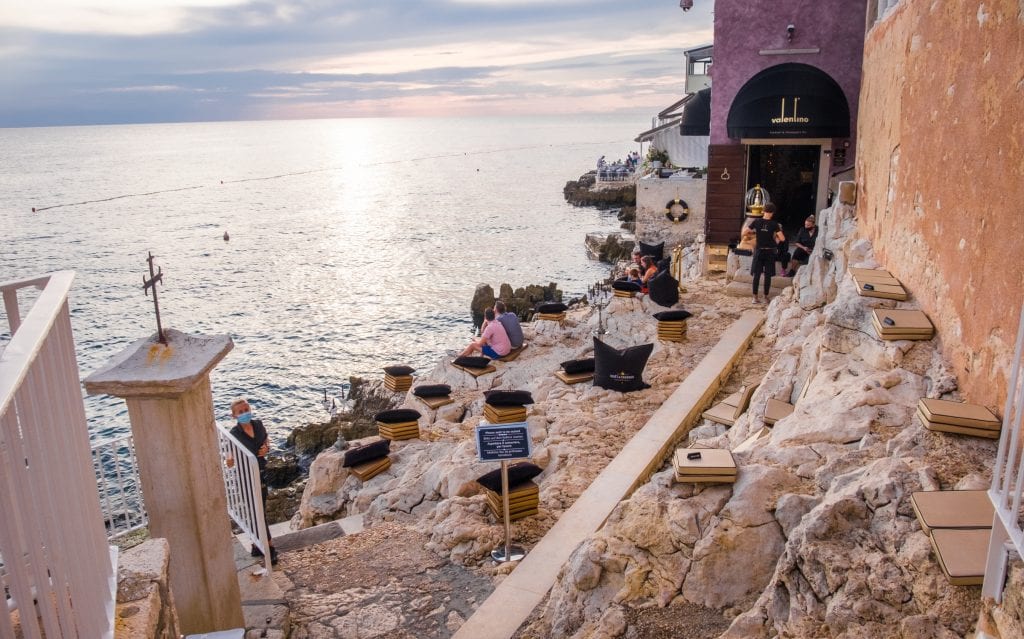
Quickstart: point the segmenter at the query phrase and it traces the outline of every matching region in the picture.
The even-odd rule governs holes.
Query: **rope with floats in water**
[[[612,144],[616,141],[604,141],[602,142],[585,142],[561,145],[548,144],[544,145],[528,145],[513,147],[507,147],[477,151],[426,156],[383,161],[362,165],[366,167],[384,166],[412,162],[468,156],[472,156],[542,148],[562,148],[567,147]],[[181,191],[203,189],[212,186],[207,184],[203,184],[139,193],[130,193],[113,196],[106,198],[68,203],[62,203],[39,207],[32,207],[31,212],[36,213],[59,208],[63,208],[108,202],[121,199],[137,197],[145,197]],[[345,166],[333,166],[321,168],[272,175],[230,180],[220,180],[219,185],[271,180],[308,175],[318,173],[345,170]]]

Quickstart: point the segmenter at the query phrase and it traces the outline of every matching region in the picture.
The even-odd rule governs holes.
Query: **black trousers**
[[[758,289],[762,274],[764,275],[764,295],[767,297],[770,291],[771,285],[771,279],[775,272],[775,263],[777,255],[777,250],[773,248],[771,249],[758,249],[754,251],[752,266],[752,292],[755,297],[758,293]]]

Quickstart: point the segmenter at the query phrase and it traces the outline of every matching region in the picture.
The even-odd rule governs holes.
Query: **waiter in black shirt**
[[[775,204],[769,203],[764,206],[763,218],[754,221],[742,232],[746,239],[755,238],[755,247],[753,252],[752,273],[752,280],[753,302],[757,304],[761,303],[758,293],[758,288],[762,273],[764,276],[764,303],[767,303],[771,285],[771,279],[775,271],[775,264],[778,253],[778,244],[786,241],[780,224],[773,219],[776,209]]]
[[[238,399],[231,404],[231,413],[237,424],[229,432],[250,451],[257,459],[261,483],[261,493],[264,515],[264,523],[266,526],[266,506],[268,491],[264,474],[267,465],[266,456],[270,447],[268,434],[261,420],[252,418],[250,404],[244,399]],[[278,561],[277,551],[273,546],[268,525],[266,533],[270,548],[272,564],[276,565]],[[251,555],[255,557],[264,555],[254,544],[251,549]],[[233,467],[234,459],[228,458],[227,463],[228,467]]]

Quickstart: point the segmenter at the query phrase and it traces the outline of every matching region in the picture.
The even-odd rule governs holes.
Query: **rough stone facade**
[[[699,240],[703,241],[705,218],[707,181],[703,179],[684,178],[680,179],[663,179],[652,178],[639,180],[637,186],[636,237],[647,244],[665,241],[666,254],[677,245],[688,246]],[[671,222],[665,215],[666,204],[677,198],[685,201],[689,206],[689,214],[686,220],[678,222]]]
[[[936,326],[944,354],[949,358],[966,397],[1001,412],[1007,391],[1008,364],[1012,355],[1024,287],[1024,226],[1019,209],[1024,199],[1024,47],[1024,8],[1015,0],[977,2],[902,2],[867,32],[858,131],[858,220],[862,235],[872,241],[878,261],[901,279]]]

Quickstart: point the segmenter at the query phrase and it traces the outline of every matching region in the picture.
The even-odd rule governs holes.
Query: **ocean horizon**
[[[164,274],[159,293],[163,325],[189,333],[230,334],[236,346],[211,375],[216,419],[226,420],[231,399],[247,396],[279,445],[293,427],[329,418],[322,399],[342,397],[349,376],[382,377],[385,364],[406,363],[425,373],[451,349],[463,347],[473,336],[469,305],[476,284],[524,286],[554,282],[571,298],[608,273],[608,266],[588,260],[583,243],[586,232],[619,230],[614,212],[574,207],[563,201],[562,186],[592,168],[598,156],[626,156],[646,122],[632,114],[476,118],[377,118],[0,129],[0,207],[8,240],[0,258],[0,282],[67,269],[78,273],[69,301],[81,375],[85,377],[132,342],[155,332],[154,307],[141,288],[149,251]],[[128,431],[127,411],[122,399],[90,396],[85,402],[92,437],[103,438]]]

